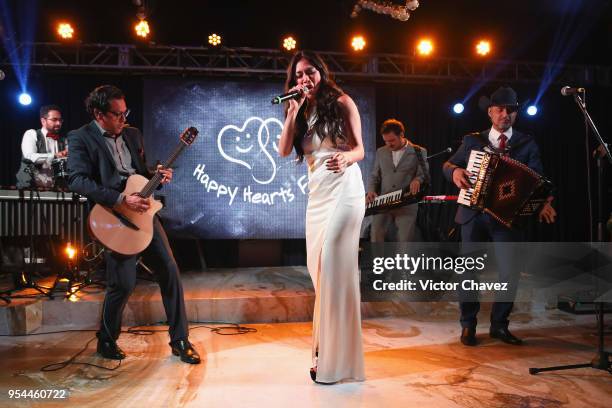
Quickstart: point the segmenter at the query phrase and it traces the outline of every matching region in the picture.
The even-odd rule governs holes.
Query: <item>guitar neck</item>
[[[162,178],[161,173],[157,172],[155,174],[149,181],[145,186],[140,193],[141,196],[145,198],[149,197],[157,188],[161,182]],[[175,161],[182,152],[187,145],[184,142],[180,141],[178,145],[174,151],[168,159],[164,162],[162,164],[164,168],[168,168],[172,166]]]

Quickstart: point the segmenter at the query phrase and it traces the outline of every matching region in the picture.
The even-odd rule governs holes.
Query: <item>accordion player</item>
[[[492,241],[498,243],[523,241],[523,231],[518,222],[521,216],[537,212],[539,220],[549,223],[555,222],[556,212],[550,203],[553,198],[549,193],[550,183],[542,177],[543,171],[539,149],[533,137],[513,128],[521,106],[515,91],[509,87],[501,87],[488,97],[482,96],[479,102],[480,108],[486,112],[491,122],[491,127],[481,132],[466,135],[460,147],[444,164],[444,176],[463,191],[455,220],[460,225],[461,241],[467,243]],[[491,310],[489,336],[511,345],[519,345],[523,342],[509,331],[509,320],[521,268],[515,261],[520,258],[513,246],[499,245],[495,249],[497,274],[500,282],[507,282],[511,288],[505,301],[496,298]],[[467,292],[460,292],[461,330],[460,342],[466,346],[475,346],[479,343],[476,334],[477,318],[480,307],[479,298]]]
[[[527,134],[514,130],[509,146],[503,151],[490,144],[489,130],[466,135],[461,146],[444,165],[445,177],[461,189],[458,208],[455,220],[461,227],[474,219],[478,214],[483,213],[492,218],[504,229],[513,229],[525,216],[538,213],[540,219],[549,222],[554,222],[554,211],[550,205],[552,185],[543,175],[543,169],[539,155],[539,150],[533,138]],[[547,208],[553,212],[552,217],[545,214]],[[482,160],[487,157],[484,166]],[[481,180],[477,184],[479,176]]]

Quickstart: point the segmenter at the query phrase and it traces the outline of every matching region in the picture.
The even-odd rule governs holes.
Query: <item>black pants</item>
[[[522,241],[522,234],[518,231],[510,229],[501,224],[489,215],[485,213],[479,213],[472,220],[461,226],[462,243],[483,242],[493,241],[495,243],[518,242]],[[500,282],[507,282],[510,296],[505,294],[505,300],[509,297],[514,297],[518,283],[519,271],[516,266],[516,253],[511,248],[502,244],[498,246],[494,245]],[[462,328],[475,328],[477,324],[477,315],[480,309],[480,303],[473,292],[468,293],[460,291],[460,308],[461,314],[460,321]],[[493,305],[490,318],[492,329],[507,328],[509,323],[508,319],[513,307],[513,301],[497,301]]]
[[[185,308],[183,291],[178,267],[169,244],[167,236],[157,216],[155,216],[152,242],[143,254],[151,261],[150,265],[156,276],[161,290],[162,299],[169,325],[169,332],[171,341],[186,340],[188,336],[188,325]],[[107,286],[106,296],[104,300],[100,328],[98,334],[99,338],[103,340],[117,339],[121,330],[122,315],[128,299],[136,284],[136,268],[139,255],[133,256],[125,256],[107,251],[105,255],[106,264]]]

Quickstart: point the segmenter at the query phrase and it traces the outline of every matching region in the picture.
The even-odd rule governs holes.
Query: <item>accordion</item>
[[[552,190],[552,184],[545,178],[522,163],[507,156],[472,149],[466,170],[470,173],[470,182],[472,187],[468,189],[461,189],[457,202],[470,208],[486,212],[502,224],[509,228],[515,224],[521,216],[528,216],[537,212],[544,203]]]

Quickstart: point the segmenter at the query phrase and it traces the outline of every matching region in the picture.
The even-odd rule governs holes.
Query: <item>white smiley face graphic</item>
[[[244,154],[248,153],[254,146],[254,144],[250,140],[250,145],[246,148],[242,148],[239,143],[241,142],[241,137],[237,135],[235,139],[236,143],[235,149],[239,152],[239,153]],[[251,139],[251,134],[247,132],[245,139],[248,141]],[[248,142],[247,143],[244,144],[248,144]]]
[[[250,117],[244,123],[241,128],[234,125],[227,125],[222,128],[217,137],[217,143],[220,154],[227,160],[245,167],[252,171],[252,176],[253,180],[260,184],[267,184],[273,181],[275,177],[277,169],[275,158],[268,151],[268,145],[272,139],[272,148],[278,153],[278,143],[274,139],[278,140],[282,131],[283,125],[277,118],[271,118],[264,120],[257,117]],[[251,130],[256,130],[257,138],[258,150],[254,151],[255,141],[254,132]],[[265,177],[261,178],[262,173]]]

